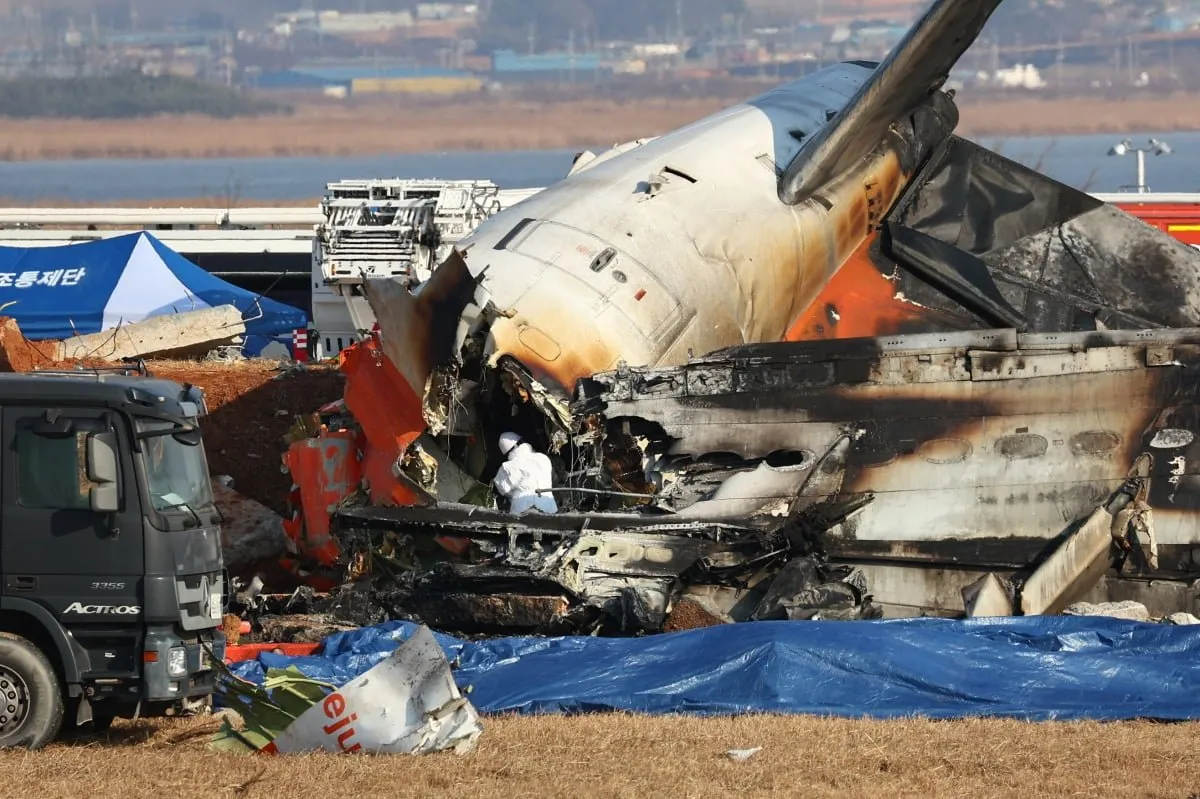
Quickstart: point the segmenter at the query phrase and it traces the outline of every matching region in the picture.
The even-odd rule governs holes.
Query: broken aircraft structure
[[[1110,206],[953,135],[958,111],[943,85],[950,69],[980,32],[1000,0],[938,0],[882,65],[839,64],[675,132],[581,162],[564,181],[486,220],[417,290],[383,279],[364,284],[394,370],[387,433],[400,465],[411,463],[414,444],[452,481],[409,478],[389,502],[339,511],[338,536],[355,577],[391,568],[398,614],[414,614],[423,597],[461,597],[467,616],[488,605],[501,622],[527,611],[529,628],[591,608],[620,629],[659,630],[688,603],[714,621],[775,617],[1056,612],[1072,599],[1139,599],[1161,612],[1196,610],[1200,547],[1195,482],[1196,372],[1200,341],[1200,253]],[[501,464],[493,442],[510,428],[555,458],[560,514],[512,517],[471,500]]]

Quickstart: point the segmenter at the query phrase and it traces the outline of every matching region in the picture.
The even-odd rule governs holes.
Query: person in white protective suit
[[[509,513],[519,514],[531,509],[543,513],[556,513],[558,509],[553,495],[548,493],[539,494],[538,491],[552,488],[552,463],[546,454],[537,452],[516,433],[506,432],[499,439],[500,452],[507,457],[507,461],[502,465],[493,481],[493,485],[500,494],[508,498],[510,505]]]

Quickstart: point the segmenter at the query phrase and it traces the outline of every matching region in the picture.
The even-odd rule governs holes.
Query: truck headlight
[[[169,676],[174,677],[180,677],[185,675],[187,670],[186,655],[185,649],[181,647],[177,647],[169,650],[167,662],[167,671]]]

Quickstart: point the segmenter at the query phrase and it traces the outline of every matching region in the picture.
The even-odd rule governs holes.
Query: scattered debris
[[[630,514],[529,514],[515,518],[493,509],[445,503],[434,507],[345,507],[338,514],[336,536],[351,581],[369,581],[372,600],[386,608],[389,618],[416,618],[446,631],[467,633],[546,630],[619,633],[661,632],[675,603],[687,589],[702,586],[754,591],[763,599],[755,605],[744,603],[724,615],[734,621],[758,619],[872,618],[879,615],[865,591],[861,574],[853,569],[828,569],[815,559],[812,543],[786,519],[771,519],[757,526]]]
[[[340,622],[330,614],[292,614],[273,616],[263,616],[258,622],[258,637],[265,641],[296,643],[318,643],[333,633],[356,629],[359,624]]]
[[[1133,621],[1149,622],[1151,618],[1150,614],[1146,607],[1140,603],[1133,601],[1124,601],[1111,603],[1093,604],[1084,602],[1073,604],[1062,611],[1064,615],[1085,616],[1098,616],[1109,617]]]
[[[221,529],[222,548],[225,566],[232,572],[236,573],[268,559],[277,559],[285,553],[288,543],[283,527],[283,518],[277,513],[264,505],[241,494],[219,481],[214,481],[212,488],[215,503],[222,516]]]
[[[473,749],[482,731],[477,711],[458,689],[444,652],[429,629],[421,626],[394,653],[346,685],[337,687],[303,677],[296,669],[271,670],[262,688],[241,680],[225,669],[217,694],[240,713],[246,726],[238,731],[227,719],[212,744],[222,750],[283,754],[315,751],[390,754],[421,754],[450,750],[463,754]]]

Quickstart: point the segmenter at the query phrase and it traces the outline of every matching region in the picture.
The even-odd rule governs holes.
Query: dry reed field
[[[582,100],[552,104],[483,102],[454,104],[415,104],[394,100],[354,105],[321,102],[300,106],[292,116],[220,120],[185,116],[113,121],[0,119],[0,161],[100,158],[174,158],[336,156],[438,151],[491,151],[596,147],[664,133],[732,104],[730,98],[642,100],[620,103],[604,100]],[[1062,135],[1088,133],[1127,133],[1148,128],[1163,132],[1200,129],[1200,106],[1190,94],[1115,101],[1095,98],[1057,100],[1014,98],[974,102],[964,99],[960,132],[969,135]]]
[[[488,718],[477,750],[469,755],[393,756],[315,755],[279,757],[217,754],[205,749],[216,720],[118,722],[107,735],[80,738],[39,752],[0,753],[5,796],[50,799],[90,796],[171,798],[278,797],[282,799],[404,797],[611,797],[687,799],[693,797],[963,797],[974,799],[1028,797],[1169,797],[1177,799],[1200,796],[1200,775],[1194,767],[1197,724],[1116,723],[1026,723],[998,720],[880,722],[799,717],[744,717],[709,719],[598,715],[575,717]],[[756,747],[763,750],[744,762],[734,762],[725,752]]]

